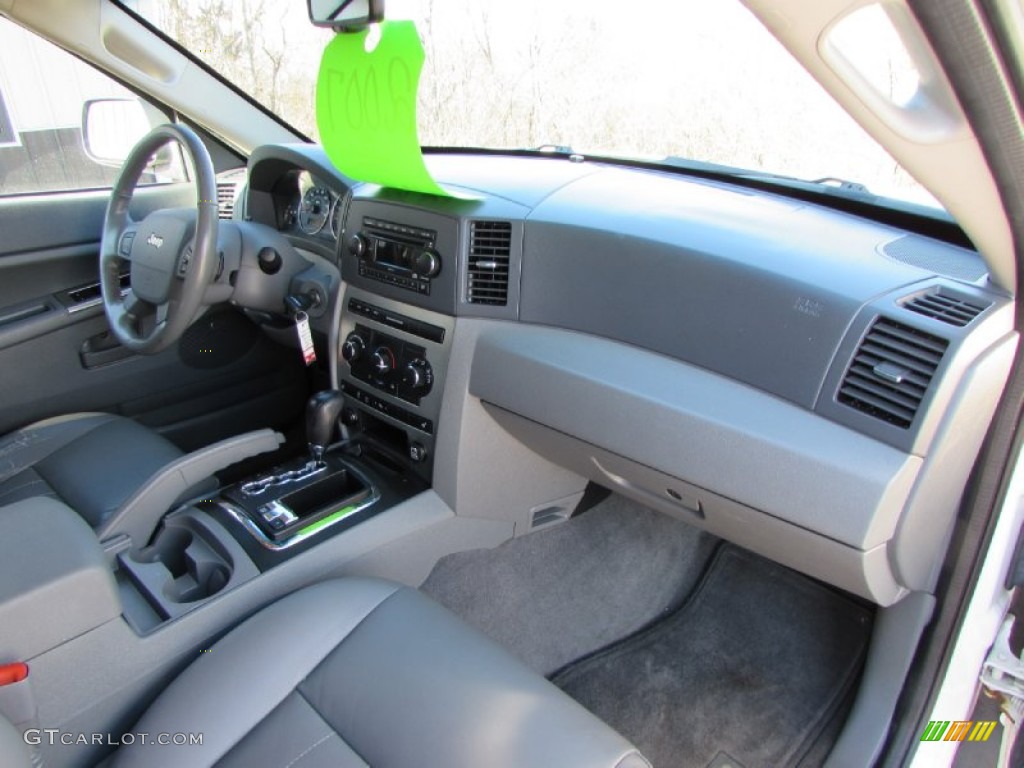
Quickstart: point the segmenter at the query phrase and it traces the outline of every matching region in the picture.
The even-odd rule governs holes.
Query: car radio
[[[441,257],[436,248],[437,233],[432,230],[398,224],[371,217],[363,217],[361,230],[349,238],[346,245],[349,253],[357,258],[360,276],[416,292],[423,295],[430,295],[431,279],[440,274],[442,267]]]

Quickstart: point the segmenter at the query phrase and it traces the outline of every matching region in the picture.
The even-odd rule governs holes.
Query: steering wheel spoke
[[[145,305],[145,312],[137,316],[137,326],[140,334],[144,337],[151,336],[166,323],[169,312],[167,303],[163,304],[153,305],[140,299],[140,304]]]
[[[136,321],[143,316],[152,312],[152,305],[139,298],[136,294],[129,290],[123,297],[124,314]]]
[[[138,223],[133,221],[129,217],[118,239],[116,255],[120,259],[127,262],[131,262],[132,247],[134,240],[138,233]]]
[[[170,303],[154,304],[140,298],[129,289],[123,300],[123,311],[121,327],[130,329],[141,337],[145,337],[154,333],[162,324],[166,323],[170,313]]]

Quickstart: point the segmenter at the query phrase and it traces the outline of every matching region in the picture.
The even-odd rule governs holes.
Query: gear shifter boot
[[[306,434],[312,459],[318,465],[322,464],[324,451],[331,442],[335,426],[344,403],[344,397],[339,390],[325,390],[311,395],[306,408]]]

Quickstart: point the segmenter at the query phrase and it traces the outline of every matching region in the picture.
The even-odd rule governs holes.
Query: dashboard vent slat
[[[472,221],[470,227],[470,243],[467,276],[467,303],[503,306],[507,305],[511,253],[512,231],[511,222],[491,221]]]
[[[943,293],[932,293],[916,296],[907,301],[903,305],[906,309],[921,315],[932,318],[944,323],[958,327],[964,327],[991,305],[991,303],[972,301]]]
[[[217,188],[218,218],[223,219],[232,219],[233,217],[237,185],[233,183],[218,183]]]
[[[908,326],[880,317],[873,324],[861,342],[840,384],[837,396],[839,402],[875,418],[903,429],[908,429],[913,422],[948,346],[948,341]]]

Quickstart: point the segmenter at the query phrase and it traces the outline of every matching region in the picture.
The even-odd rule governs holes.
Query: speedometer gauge
[[[298,214],[298,220],[299,228],[307,234],[314,235],[321,231],[327,222],[331,212],[331,196],[327,189],[320,187],[313,187],[304,192]]]

